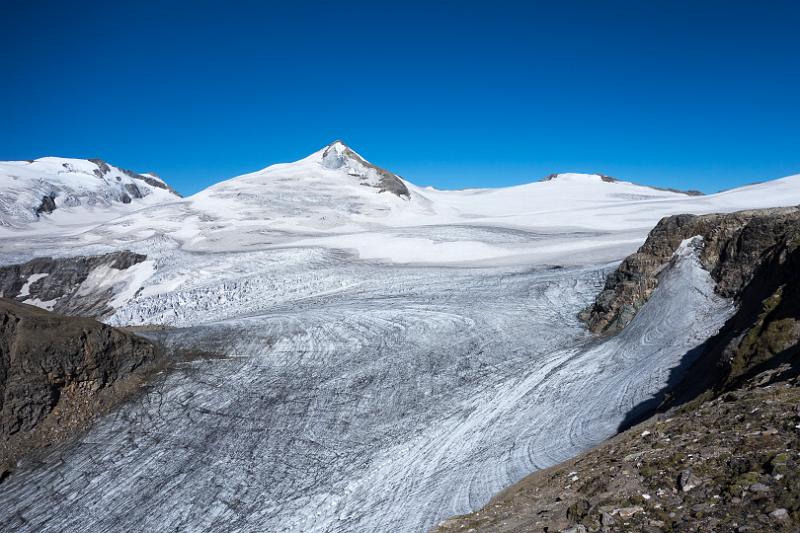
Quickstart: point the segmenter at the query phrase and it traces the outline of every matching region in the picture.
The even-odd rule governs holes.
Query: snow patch
[[[21,288],[19,293],[17,297],[20,298],[25,297],[30,295],[30,286],[37,281],[46,277],[49,276],[49,273],[37,273],[29,276],[24,284]]]
[[[76,292],[76,296],[83,296],[102,293],[109,288],[113,290],[114,296],[108,303],[114,309],[121,307],[133,298],[147,279],[151,277],[155,270],[153,261],[145,261],[121,270],[114,268],[110,265],[102,265],[94,269],[81,284]]]

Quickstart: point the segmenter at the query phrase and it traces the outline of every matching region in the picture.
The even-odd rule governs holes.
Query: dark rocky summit
[[[43,302],[54,302],[52,311],[72,315],[89,316],[97,318],[105,316],[114,310],[107,304],[114,296],[113,286],[100,291],[94,290],[79,295],[79,287],[97,267],[105,267],[118,270],[125,270],[145,260],[147,256],[126,251],[120,251],[98,256],[82,256],[63,258],[40,257],[21,264],[0,267],[0,296],[21,301],[33,298]],[[35,280],[29,283],[31,276],[36,276]]]
[[[683,240],[702,235],[701,263],[710,272],[719,293],[736,301],[737,310],[721,329],[697,350],[687,371],[661,404],[658,413],[591,451],[555,467],[535,473],[501,493],[479,512],[442,522],[437,532],[566,532],[619,531],[642,532],[694,531],[743,532],[800,531],[800,266],[800,209],[786,208],[700,216],[681,215],[663,219],[650,234],[645,244],[609,276],[605,289],[584,316],[592,330],[608,334],[623,329],[657,286],[659,276]]]
[[[144,376],[155,369],[163,360],[161,349],[148,340],[86,318],[66,317],[31,306],[0,298],[0,477],[12,467],[17,457],[33,449],[51,444],[68,437],[84,427],[96,415],[103,412],[137,390]]]

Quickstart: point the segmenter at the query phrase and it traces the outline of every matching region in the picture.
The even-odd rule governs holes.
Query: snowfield
[[[565,173],[548,181],[500,190],[439,191],[416,186],[363,160],[339,142],[297,162],[275,166],[215,185],[191,197],[138,208],[110,220],[38,220],[0,229],[3,264],[41,255],[65,256],[128,249],[149,256],[127,274],[94,272],[80,290],[115,289],[113,325],[158,324],[175,327],[155,334],[172,347],[196,347],[228,357],[184,364],[178,371],[160,376],[138,399],[100,422],[76,442],[57,447],[46,458],[21,465],[0,491],[0,520],[14,531],[423,532],[444,518],[479,508],[495,493],[534,470],[558,463],[612,436],[628,412],[660,390],[687,353],[716,331],[733,310],[732,304],[716,295],[710,277],[697,260],[698,239],[684,241],[651,299],[622,334],[604,340],[590,336],[575,317],[600,291],[607,272],[638,246],[661,216],[800,204],[800,175],[699,198],[591,176]]]

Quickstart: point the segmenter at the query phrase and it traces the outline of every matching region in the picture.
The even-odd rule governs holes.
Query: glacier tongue
[[[194,289],[225,299],[226,290],[246,291],[249,284],[257,288],[248,297],[230,295],[250,303],[237,313],[210,314],[204,324],[160,333],[169,345],[202,347],[231,357],[188,364],[146,389],[141,399],[100,422],[79,441],[36,464],[24,465],[0,493],[0,515],[16,531],[109,530],[171,530],[308,532],[423,531],[442,518],[476,508],[497,491],[530,471],[562,460],[611,435],[627,411],[662,387],[679,358],[712,331],[730,304],[714,296],[709,278],[690,253],[678,257],[627,333],[600,344],[590,338],[574,316],[599,290],[605,270],[596,268],[557,269],[400,267],[356,262],[338,253],[297,249],[270,260],[266,252],[247,276],[237,275],[233,255],[224,269],[227,279],[196,284]],[[193,297],[158,308],[178,311],[197,299]],[[201,316],[214,308],[193,310]]]

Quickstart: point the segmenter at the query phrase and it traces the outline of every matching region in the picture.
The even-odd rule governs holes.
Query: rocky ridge
[[[785,247],[794,247],[799,235],[800,208],[779,208],[761,210],[743,211],[726,214],[692,215],[678,215],[663,218],[650,233],[640,249],[625,259],[616,270],[609,275],[604,288],[592,306],[585,310],[582,315],[591,331],[598,333],[613,333],[625,327],[648,299],[658,284],[658,275],[669,263],[674,253],[685,239],[701,236],[704,242],[700,257],[702,264],[711,274],[721,295],[731,298],[738,298],[753,276],[757,267],[770,256],[779,255]]]

